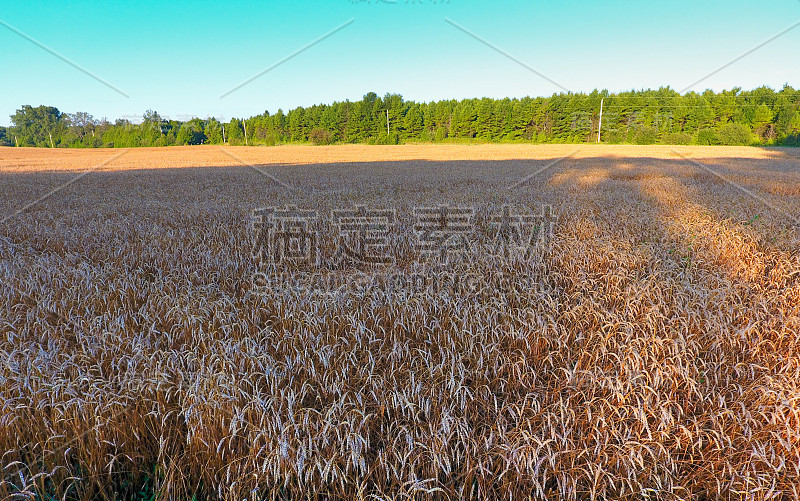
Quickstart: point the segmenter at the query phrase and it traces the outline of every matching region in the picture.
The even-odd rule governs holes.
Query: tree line
[[[414,142],[505,142],[576,143],[595,142],[601,126],[601,141],[606,143],[732,145],[777,145],[800,146],[800,92],[786,84],[779,92],[764,86],[747,92],[737,88],[716,93],[711,90],[681,94],[669,88],[614,93],[596,90],[590,93],[563,93],[545,97],[447,100],[425,103],[404,100],[400,94],[387,94],[382,98],[372,91],[358,101],[343,101],[263,114],[247,118],[233,118],[226,122],[212,118],[179,121],[162,118],[156,111],[148,110],[139,124],[120,118],[112,123],[105,118],[98,120],[87,112],[65,113],[52,106],[23,106],[11,117],[12,127],[0,127],[0,146],[76,147],[125,147],[213,144],[246,145],[271,145],[291,143],[335,144],[340,143],[395,144]]]

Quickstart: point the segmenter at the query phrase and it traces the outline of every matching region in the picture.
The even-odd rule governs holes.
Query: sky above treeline
[[[397,93],[416,101],[486,97],[546,96],[563,91],[588,92],[596,88],[614,92],[668,86],[678,91],[714,89],[800,86],[800,65],[796,64],[800,40],[800,0],[777,0],[768,4],[711,0],[562,2],[446,0],[353,0],[248,2],[188,1],[156,2],[44,1],[6,2],[0,10],[0,125],[10,125],[9,115],[24,104],[56,106],[65,112],[86,111],[98,118],[126,118],[137,123],[146,109],[155,109],[164,117],[179,120],[212,116],[222,120],[340,100],[359,100],[366,92]]]

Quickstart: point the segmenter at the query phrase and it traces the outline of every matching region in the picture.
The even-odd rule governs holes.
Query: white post
[[[603,108],[604,98],[601,98],[601,105],[599,119],[598,130],[597,143],[600,143],[600,137],[602,124],[602,120]]]
[[[386,111],[387,117],[387,136],[390,135],[389,117],[389,112],[388,107]]]
[[[17,136],[15,134],[14,138],[15,136],[15,143],[16,147],[19,147],[18,142]]]
[[[247,136],[246,120],[244,118],[242,121],[244,129],[244,133],[246,146],[248,145]]]
[[[223,143],[224,145],[226,141],[225,138],[225,133],[224,124],[222,124]]]
[[[49,131],[48,135],[49,134],[51,144],[51,148],[54,148],[54,144],[53,142],[52,135]]]

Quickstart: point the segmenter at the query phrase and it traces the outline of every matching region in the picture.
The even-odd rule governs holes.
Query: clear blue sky
[[[3,3],[0,20],[47,46],[130,96],[124,97],[0,24],[0,125],[10,124],[8,116],[23,104],[56,106],[65,112],[86,111],[98,117],[139,119],[148,107],[165,116],[185,120],[191,116],[229,118],[347,99],[358,100],[367,92],[395,92],[417,101],[473,97],[514,97],[549,95],[561,89],[444,21],[448,18],[576,93],[606,88],[613,91],[671,86],[680,90],[800,20],[800,0],[782,0],[766,3],[709,0],[560,2],[448,0],[357,0],[240,2],[230,5],[217,1],[64,2],[30,0]],[[768,85],[778,89],[785,83],[800,87],[800,30],[799,26],[693,88],[697,90]],[[222,99],[221,95],[350,19],[354,22]]]

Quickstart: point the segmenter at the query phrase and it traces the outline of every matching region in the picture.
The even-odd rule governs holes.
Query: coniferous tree
[[[296,108],[285,113],[279,109],[273,116],[268,112],[241,120],[233,119],[224,126],[229,144],[245,144],[244,124],[247,128],[247,144],[273,145],[284,141],[307,142],[315,129],[314,138],[352,143],[365,142],[394,144],[400,142],[475,139],[483,141],[517,141],[575,143],[597,141],[600,100],[605,100],[601,139],[608,143],[733,144],[797,144],[800,140],[800,92],[786,84],[779,92],[764,86],[747,92],[738,87],[717,93],[710,91],[681,95],[668,87],[651,90],[610,93],[606,90],[587,93],[563,93],[545,97],[513,99],[469,99],[419,103],[404,100],[401,95],[388,93],[382,98],[372,91],[356,102],[345,101]],[[24,146],[113,147],[162,146],[176,144],[223,143],[223,125],[217,119],[180,121],[165,119],[152,109],[145,112],[139,124],[121,119],[112,124],[105,120],[102,125],[87,113],[64,114],[54,107],[25,105],[11,117],[13,126],[4,132],[2,143]]]

